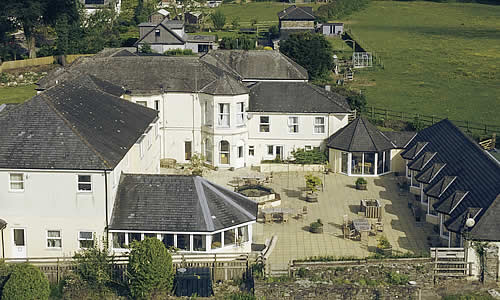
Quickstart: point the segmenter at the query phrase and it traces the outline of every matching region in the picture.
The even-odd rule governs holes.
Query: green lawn
[[[290,6],[290,4],[275,2],[251,2],[244,4],[223,4],[217,9],[222,11],[226,17],[226,23],[230,24],[234,17],[238,17],[242,26],[248,26],[251,21],[255,18],[260,23],[264,22],[265,23],[273,22],[278,23],[278,18],[277,13]],[[315,11],[321,4],[310,3],[305,4],[297,4],[297,6],[311,6]]]
[[[475,4],[385,1],[373,1],[366,10],[354,14],[349,22],[353,32],[364,43],[379,54],[385,67],[355,73],[356,85],[364,91],[370,105],[409,112],[441,116],[447,116],[451,119],[466,120],[500,125],[500,6]]]
[[[25,85],[27,86],[9,87],[0,87],[0,104],[9,103],[21,103],[36,95],[36,90],[35,92],[36,85]]]

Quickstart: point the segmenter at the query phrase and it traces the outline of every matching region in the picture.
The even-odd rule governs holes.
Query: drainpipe
[[[1,219],[0,220],[0,229],[1,233],[2,251],[2,256],[3,260],[5,258],[5,254],[4,239],[4,234],[3,230],[6,228],[7,224],[7,222]]]
[[[108,238],[108,227],[109,223],[108,212],[108,189],[107,176],[107,172],[106,170],[102,170],[104,171],[105,183],[105,220],[106,224],[105,229],[105,241],[107,249],[109,247]]]

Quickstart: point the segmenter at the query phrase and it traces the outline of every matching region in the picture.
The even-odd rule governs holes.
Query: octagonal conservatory
[[[328,138],[327,143],[329,150],[329,159],[331,167],[334,172],[345,174],[349,176],[374,176],[383,175],[404,168],[400,166],[403,162],[399,154],[406,144],[415,136],[415,132],[382,132],[379,130],[364,117],[359,117],[338,131]]]

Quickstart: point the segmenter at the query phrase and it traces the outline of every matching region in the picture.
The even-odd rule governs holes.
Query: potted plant
[[[323,224],[321,220],[322,219],[318,219],[318,220],[312,223],[311,223],[309,228],[311,233],[323,233]]]
[[[356,189],[361,190],[367,190],[367,181],[362,177],[359,178],[358,177],[355,183],[356,187]]]
[[[378,238],[378,243],[376,249],[377,253],[382,255],[384,256],[388,256],[392,255],[392,246],[388,240],[386,236],[383,235]]]
[[[309,202],[317,202],[317,198],[318,196],[316,192],[318,191],[318,186],[322,184],[322,182],[320,178],[311,174],[307,174],[306,176],[305,174],[306,186],[307,191],[306,194],[306,200]]]
[[[327,162],[325,166],[325,174],[329,174],[331,171],[331,166],[329,162]]]

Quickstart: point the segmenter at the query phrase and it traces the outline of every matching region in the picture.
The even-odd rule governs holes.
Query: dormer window
[[[160,31],[161,30],[157,29],[155,31],[155,37],[160,37]]]

